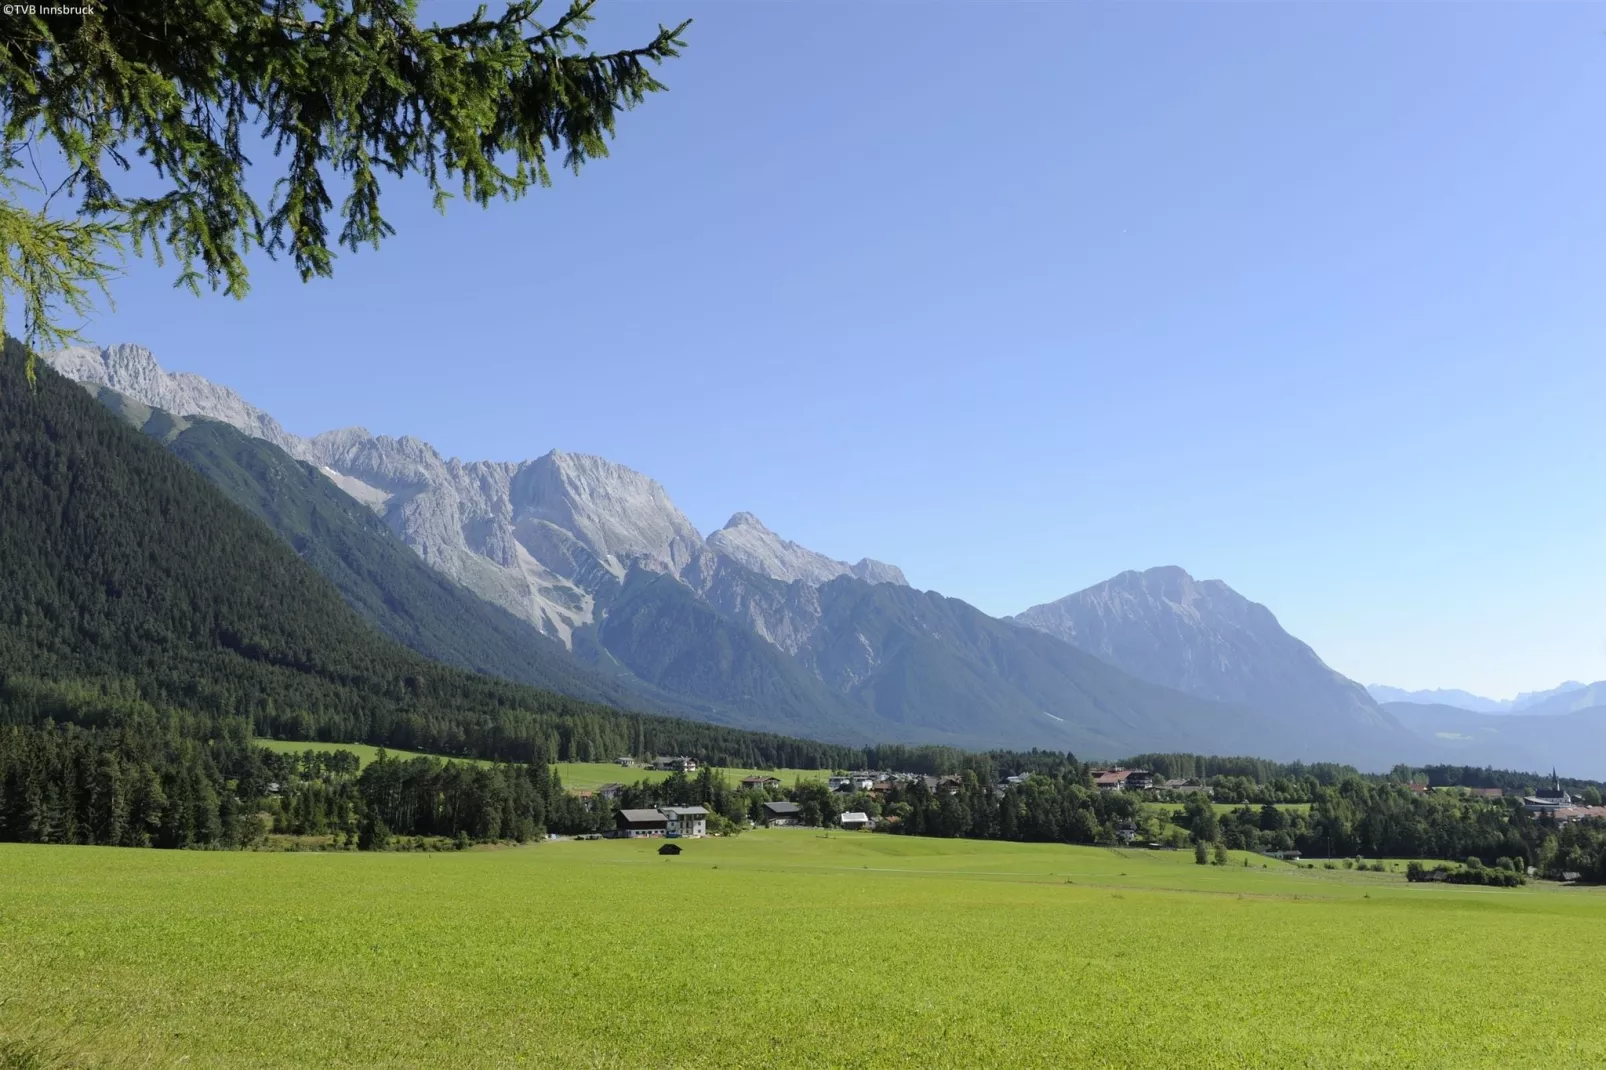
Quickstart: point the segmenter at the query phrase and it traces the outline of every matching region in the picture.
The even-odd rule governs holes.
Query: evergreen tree
[[[576,0],[550,24],[537,21],[543,0],[513,0],[500,11],[447,25],[418,23],[416,0],[319,0],[315,12],[299,0],[122,0],[71,12],[26,7],[0,21],[0,188],[0,313],[6,292],[17,294],[30,342],[68,338],[58,306],[81,318],[126,246],[176,258],[181,282],[198,291],[201,281],[239,298],[248,290],[246,256],[254,248],[291,257],[303,279],[331,275],[335,250],[377,246],[394,231],[381,212],[380,176],[422,179],[442,209],[454,191],[483,206],[548,183],[551,154],[576,173],[586,161],[606,154],[617,112],[664,88],[651,69],[683,48],[684,25],[659,31],[639,47],[603,54],[589,52],[584,33],[597,0]],[[53,144],[66,169],[59,186],[47,192],[27,185],[31,146]],[[247,147],[254,132],[273,142],[284,169],[277,175],[250,174]],[[129,193],[118,178],[125,157],[148,161],[157,186]],[[29,193],[78,197],[76,217],[56,217],[19,199]],[[328,218],[343,188],[336,234]],[[272,186],[274,198],[261,204],[254,190]]]

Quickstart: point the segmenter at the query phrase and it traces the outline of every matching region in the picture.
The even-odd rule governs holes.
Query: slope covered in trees
[[[562,646],[504,610],[490,604],[428,566],[374,515],[310,464],[296,460],[277,447],[217,421],[176,418],[101,387],[95,396],[129,421],[160,440],[234,502],[271,527],[293,547],[299,557],[334,585],[346,603],[382,634],[435,661],[591,700],[620,705],[647,705],[646,699],[576,663]]]
[[[537,757],[587,759],[618,752],[691,751],[726,764],[819,767],[854,752],[828,745],[622,711],[442,666],[390,642],[364,623],[284,541],[226,498],[197,472],[47,368],[32,389],[23,374],[24,349],[10,341],[0,364],[0,576],[0,719],[13,720],[4,707],[30,681],[83,681],[89,687],[50,699],[56,720],[83,720],[94,696],[128,685],[152,707],[214,718],[243,718],[257,734],[299,739],[360,741],[439,753],[527,760]]]

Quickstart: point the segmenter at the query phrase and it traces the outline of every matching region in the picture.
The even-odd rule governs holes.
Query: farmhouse
[[[633,758],[627,757],[619,757],[613,760],[613,764],[616,764],[622,767],[633,767],[635,763]]]
[[[624,789],[624,785],[616,782],[611,782],[599,786],[596,790],[596,794],[600,797],[607,799],[614,799],[620,796]]]
[[[679,772],[688,774],[695,773],[699,766],[695,759],[682,756],[662,757],[655,759],[653,767],[656,771]]]
[[[766,826],[771,827],[786,827],[800,825],[802,820],[802,808],[795,802],[768,802],[763,805],[763,819]]]
[[[842,814],[839,819],[840,826],[845,830],[862,830],[871,827],[871,820],[865,812],[850,811]]]
[[[1588,806],[1574,805],[1549,811],[1559,826],[1580,820],[1597,819],[1606,819],[1606,806]]]
[[[1475,797],[1486,798],[1502,798],[1504,795],[1503,789],[1497,788],[1479,788],[1475,787],[1466,789],[1468,794]]]
[[[742,778],[740,782],[741,788],[749,790],[766,790],[772,788],[779,788],[783,782],[777,777],[765,775],[753,775]]]
[[[634,838],[666,835],[669,823],[669,817],[658,809],[622,809],[615,814],[616,825],[615,836],[622,838]]]
[[[1094,772],[1095,787],[1103,791],[1144,790],[1154,787],[1155,775],[1147,770],[1112,769]]]
[[[621,838],[658,837],[701,837],[706,835],[707,810],[702,807],[665,807],[660,809],[622,809],[615,815],[616,827],[614,835]]]
[[[668,818],[666,832],[667,836],[701,837],[706,834],[706,820],[709,812],[701,806],[692,807],[664,807],[661,812]]]

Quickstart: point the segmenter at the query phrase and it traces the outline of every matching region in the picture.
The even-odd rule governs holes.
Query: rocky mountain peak
[[[1268,608],[1249,600],[1220,580],[1199,581],[1177,565],[1128,572],[1055,601],[1032,607],[1014,618],[1017,623],[1054,635],[1145,680],[1205,698],[1251,706],[1280,715],[1327,720],[1323,730],[1340,731],[1346,724],[1398,729],[1397,721],[1378,707],[1362,686],[1329,669],[1309,646],[1286,632]]]
[[[855,565],[832,559],[777,535],[751,512],[735,513],[723,528],[709,536],[707,543],[710,548],[754,572],[788,583],[798,581],[817,586],[842,576],[851,576],[873,583],[892,583],[907,585],[903,575],[896,567],[866,558]]]
[[[285,430],[273,417],[249,404],[234,391],[195,374],[166,372],[146,347],[130,344],[120,344],[97,349],[90,347],[69,347],[43,356],[56,371],[79,382],[105,386],[145,404],[179,416],[197,416],[225,422],[251,436],[268,441],[301,459],[308,459],[305,441]]]

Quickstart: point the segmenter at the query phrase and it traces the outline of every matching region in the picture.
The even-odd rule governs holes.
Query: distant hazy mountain
[[[1606,704],[1551,715],[1523,716],[1472,712],[1455,706],[1403,702],[1388,704],[1384,707],[1434,748],[1435,758],[1421,759],[1544,772],[1554,767],[1563,775],[1591,779],[1606,779]]]
[[[1549,692],[1530,693],[1520,696],[1514,710],[1528,716],[1552,716],[1573,713],[1606,705],[1606,682],[1598,682],[1587,685],[1575,682],[1571,682]]]
[[[1410,736],[1393,716],[1380,708],[1363,687],[1327,667],[1309,646],[1285,632],[1271,612],[1217,580],[1198,581],[1175,566],[1128,572],[1052,603],[1036,606],[1014,618],[1018,623],[1051,634],[1142,679],[1201,697],[1269,712],[1308,739],[1331,748],[1385,748]]]
[[[1510,700],[1494,700],[1456,689],[1440,689],[1409,691],[1384,685],[1367,685],[1367,692],[1380,704],[1405,703],[1424,705],[1442,705],[1480,713],[1500,713],[1510,709]]]
[[[1514,699],[1492,699],[1456,689],[1443,689],[1408,691],[1384,685],[1368,685],[1367,690],[1378,703],[1407,703],[1450,706],[1473,712],[1493,714],[1563,712],[1606,704],[1606,684],[1586,685],[1577,681],[1568,681],[1555,688],[1543,691],[1519,693]]]

